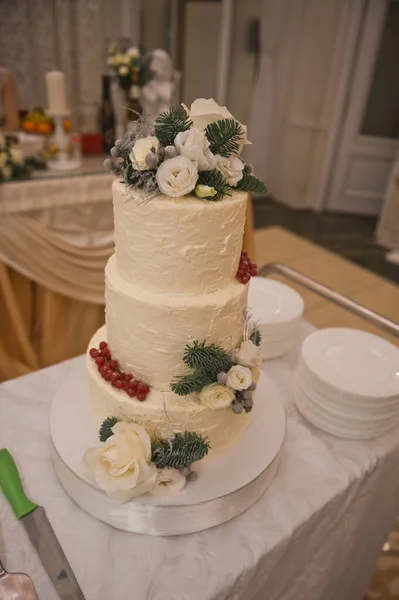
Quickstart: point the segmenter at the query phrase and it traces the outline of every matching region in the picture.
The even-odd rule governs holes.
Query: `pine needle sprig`
[[[255,328],[252,332],[249,339],[257,346],[259,347],[261,343],[261,339],[262,339],[261,333],[259,329]]]
[[[199,392],[207,385],[214,382],[216,379],[207,373],[199,372],[194,373],[177,377],[171,382],[170,386],[172,391],[178,395],[185,396],[194,393]]]
[[[217,194],[215,196],[206,198],[207,201],[217,201],[221,200],[225,196],[231,196],[230,191],[230,186],[224,178],[221,172],[215,169],[210,171],[200,171],[197,183],[199,184],[206,185],[212,187],[216,190]]]
[[[187,131],[193,124],[186,112],[182,107],[171,107],[170,109],[160,114],[156,119],[154,127],[156,136],[162,145],[165,147],[169,145],[174,145],[174,141],[177,134],[184,131]]]
[[[239,123],[233,119],[222,119],[209,124],[205,129],[205,134],[210,144],[210,149],[213,154],[218,154],[224,157],[228,157],[233,154],[237,154],[239,149],[239,142],[244,136],[244,131]]]
[[[99,433],[99,438],[101,442],[105,442],[107,439],[113,435],[112,428],[118,421],[117,417],[112,416],[104,420],[100,428]]]
[[[171,440],[161,439],[154,444],[152,451],[152,462],[154,462],[157,468],[163,468],[167,467],[180,468],[189,465],[202,459],[208,452],[210,448],[210,442],[201,435],[194,432],[186,431],[183,433],[176,433]]]
[[[255,176],[248,173],[247,174],[244,170],[243,177],[237,184],[237,189],[244,191],[251,192],[258,194],[267,194],[267,188],[265,184]]]
[[[214,344],[205,345],[205,341],[202,342],[194,341],[192,345],[187,345],[183,357],[184,363],[191,368],[197,370],[195,372],[206,373],[214,382],[219,372],[227,372],[233,365],[233,361],[227,352],[222,348]]]

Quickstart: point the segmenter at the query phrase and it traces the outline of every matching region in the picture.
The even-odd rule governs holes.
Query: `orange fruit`
[[[24,131],[29,132],[34,132],[35,130],[35,124],[31,121],[24,121],[22,125]]]
[[[47,122],[41,122],[37,124],[36,129],[37,133],[44,134],[42,135],[47,135],[51,134],[52,130],[51,124]]]
[[[63,125],[65,132],[69,133],[71,130],[71,123],[68,119],[64,119],[63,124]]]

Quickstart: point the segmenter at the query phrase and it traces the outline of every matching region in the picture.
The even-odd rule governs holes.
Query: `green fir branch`
[[[101,442],[105,442],[107,439],[113,435],[112,428],[118,421],[117,417],[112,416],[104,420],[100,428],[99,433],[99,438]]]
[[[202,342],[194,341],[192,345],[193,346],[187,345],[183,356],[183,360],[185,364],[196,371],[196,373],[206,373],[213,381],[216,380],[218,373],[223,372],[227,372],[233,365],[233,361],[227,352],[222,348],[214,344],[205,345],[205,341]]]
[[[216,378],[206,373],[198,372],[194,372],[196,373],[181,376],[176,378],[171,382],[170,386],[172,391],[178,395],[185,396],[190,394],[199,392],[207,385],[214,382]]]
[[[249,339],[257,346],[259,347],[261,343],[261,339],[262,339],[261,333],[259,329],[255,328],[252,332]]]
[[[154,443],[152,450],[152,462],[154,462],[157,468],[163,468],[167,467],[180,468],[189,465],[202,459],[208,452],[210,448],[210,444],[208,440],[201,435],[194,432],[186,431],[183,433],[176,433],[171,440],[161,439]]]
[[[201,171],[198,178],[197,183],[198,184],[206,185],[212,187],[216,190],[217,194],[215,196],[206,198],[207,201],[217,201],[221,200],[225,196],[232,196],[229,192],[231,188],[230,186],[224,178],[221,172],[215,169],[210,171]]]
[[[210,148],[213,154],[218,154],[224,157],[228,157],[233,154],[237,154],[239,149],[239,143],[244,135],[244,131],[239,123],[233,119],[222,119],[209,124],[205,129],[205,134],[210,144]]]
[[[184,109],[181,107],[177,108],[172,106],[170,109],[160,114],[156,119],[154,127],[156,136],[162,145],[163,146],[174,145],[174,141],[177,134],[181,132],[186,131],[193,125],[191,120]]]
[[[265,184],[256,177],[244,171],[243,177],[237,184],[237,189],[258,194],[267,194],[267,188]]]

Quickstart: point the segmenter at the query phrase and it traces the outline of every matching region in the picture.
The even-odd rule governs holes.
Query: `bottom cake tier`
[[[151,434],[165,436],[184,431],[194,431],[207,437],[211,445],[210,456],[214,456],[226,450],[236,443],[247,427],[252,413],[235,414],[230,407],[216,410],[207,407],[200,403],[194,395],[183,397],[173,393],[170,389],[160,389],[152,388],[145,401],[140,401],[135,398],[131,398],[122,390],[115,389],[111,384],[103,379],[98,372],[97,365],[87,352],[87,368],[89,387],[90,404],[94,425],[98,428],[105,419],[112,416],[141,424]],[[89,348],[98,347],[101,341],[107,341],[106,325],[98,330],[90,341]]]

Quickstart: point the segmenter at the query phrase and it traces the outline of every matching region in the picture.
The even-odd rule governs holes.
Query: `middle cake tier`
[[[227,350],[237,347],[242,341],[244,317],[247,301],[248,287],[234,280],[219,290],[211,293],[194,296],[190,295],[153,292],[125,280],[118,272],[115,256],[111,256],[105,269],[106,283],[106,320],[108,335],[108,342],[113,355],[120,363],[123,369],[146,381],[149,385],[162,390],[168,390],[173,377],[187,373],[187,368],[182,361],[185,345],[195,340],[217,343]]]

